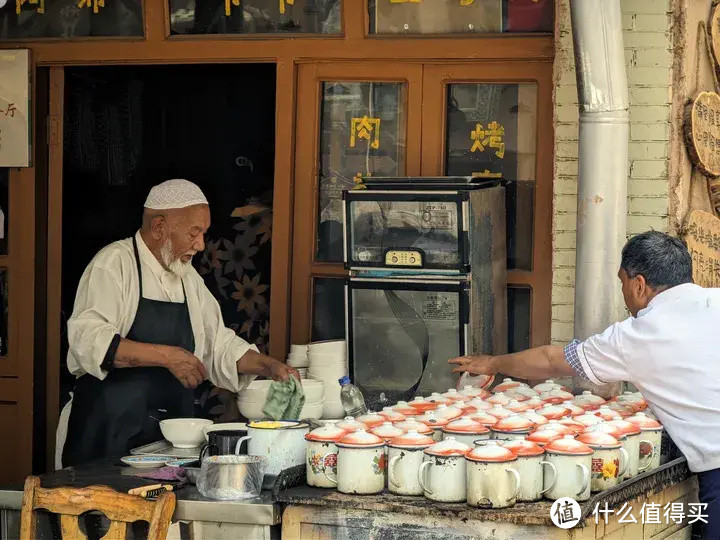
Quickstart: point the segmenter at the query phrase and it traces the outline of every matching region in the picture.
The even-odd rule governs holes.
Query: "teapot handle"
[[[621,446],[620,450],[623,457],[623,465],[620,470],[618,474],[618,478],[621,479],[625,474],[626,473],[629,466],[630,461],[629,460],[629,454],[625,448]]]
[[[429,489],[426,485],[424,481],[424,473],[426,468],[432,465],[432,462],[428,460],[423,462],[418,470],[418,481],[422,489],[427,493],[432,494],[433,490]]]
[[[521,478],[519,473],[516,469],[512,468],[506,468],[505,470],[513,475],[515,482],[515,486],[514,493],[506,500],[509,502],[517,498],[520,491],[521,485]]]
[[[391,458],[388,464],[388,470],[389,480],[392,485],[396,487],[400,487],[400,484],[396,480],[394,473],[394,469],[397,464],[397,462],[400,458],[400,456],[395,456]]]
[[[653,459],[656,454],[656,445],[652,442],[648,440],[641,440],[639,444],[648,443],[651,447],[651,451],[649,456],[642,458],[647,460],[646,464],[638,469],[638,472],[643,472],[647,470],[651,464]]]
[[[334,452],[330,452],[322,456],[323,469],[323,473],[328,480],[332,483],[336,485],[338,485],[338,481],[337,480],[332,478],[328,475],[327,468],[324,464],[327,457],[331,456],[331,455],[335,454]]]
[[[577,465],[581,470],[583,474],[583,483],[581,488],[575,496],[581,496],[587,489],[589,485],[590,481],[590,470],[586,465],[578,463]]]
[[[234,452],[237,455],[241,454],[240,453],[240,449],[243,442],[252,438],[251,436],[246,436],[239,438],[236,444]]]
[[[540,493],[543,494],[552,489],[555,485],[557,481],[558,475],[557,468],[553,463],[546,461],[542,461],[540,466],[549,466],[553,472],[553,476],[552,481],[548,487],[540,491]]]

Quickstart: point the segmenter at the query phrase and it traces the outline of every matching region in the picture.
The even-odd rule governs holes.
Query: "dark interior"
[[[195,258],[194,264],[221,305],[226,324],[243,337],[263,349],[268,342],[268,328],[275,118],[275,67],[272,63],[215,66],[83,67],[66,69],[63,189],[62,329],[61,406],[66,402],[74,380],[65,367],[67,348],[66,319],[71,315],[78,282],[85,268],[97,251],[114,241],[132,236],[139,227],[144,200],[151,186],[171,178],[187,178],[201,186],[211,205],[212,225],[206,236],[206,251]],[[230,217],[234,209],[250,202],[260,204],[268,209],[245,219]],[[203,414],[208,414],[207,388],[202,403],[207,406]]]

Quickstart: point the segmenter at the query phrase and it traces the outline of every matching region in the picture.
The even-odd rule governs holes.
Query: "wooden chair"
[[[36,509],[42,509],[60,515],[60,525],[63,539],[86,538],[79,526],[79,516],[89,511],[100,511],[112,522],[104,540],[125,540],[128,524],[141,520],[149,522],[148,540],[165,540],[175,506],[175,494],[168,492],[162,493],[156,501],[149,501],[140,497],[118,492],[106,486],[92,486],[85,488],[61,488],[49,489],[40,487],[40,478],[30,475],[25,482],[22,506],[20,540],[34,540],[36,536]]]

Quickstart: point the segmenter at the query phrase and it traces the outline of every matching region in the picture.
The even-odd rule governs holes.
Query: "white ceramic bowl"
[[[318,419],[323,416],[324,408],[324,400],[313,403],[309,403],[306,401],[301,411],[299,419],[307,419],[305,418]]]
[[[261,420],[267,416],[263,413],[264,403],[257,403],[245,402],[238,400],[237,405],[241,414],[249,420]],[[325,401],[323,399],[316,402],[310,402],[306,401],[301,411],[299,419],[308,418],[320,418],[323,414]]]
[[[261,420],[264,416],[263,410],[264,406],[264,401],[260,402],[250,402],[242,401],[238,399],[237,404],[239,412],[246,418],[249,420]]]
[[[309,353],[329,354],[346,353],[347,344],[345,340],[333,340],[331,341],[322,341],[308,344],[308,349]]]
[[[160,427],[163,437],[170,442],[175,448],[194,448],[202,445],[205,441],[204,427],[209,426],[213,424],[212,420],[207,419],[187,418],[179,418],[160,421]]]
[[[237,401],[245,403],[255,403],[264,404],[266,400],[270,385],[273,382],[269,380],[254,380],[248,387],[237,394]],[[324,382],[320,380],[303,379],[301,382],[307,402],[316,402],[324,399]]]
[[[300,359],[294,359],[289,357],[287,360],[287,364],[291,367],[298,368],[307,368],[311,362],[307,356]]]
[[[331,354],[309,353],[308,358],[311,363],[347,363],[347,356],[343,353]]]
[[[341,419],[345,417],[345,412],[343,408],[342,404],[339,400],[335,401],[330,401],[326,400],[323,405],[322,418],[327,419]]]
[[[304,345],[294,344],[290,346],[290,350],[291,354],[294,353],[298,353],[307,354],[308,349],[308,345]]]

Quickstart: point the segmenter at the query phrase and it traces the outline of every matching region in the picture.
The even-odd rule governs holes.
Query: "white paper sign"
[[[29,99],[30,85],[30,51],[26,49],[14,49],[10,50],[0,50],[0,167],[30,167],[30,103]]]

